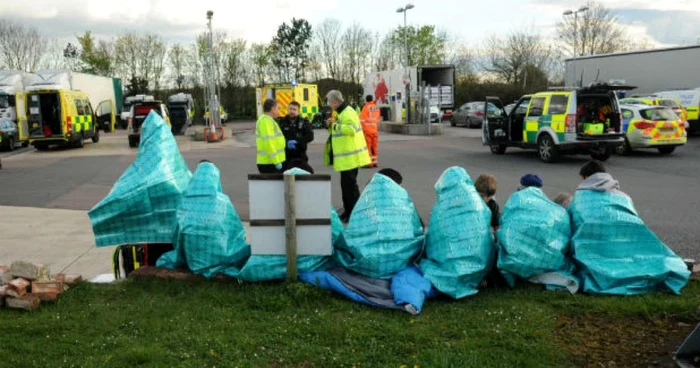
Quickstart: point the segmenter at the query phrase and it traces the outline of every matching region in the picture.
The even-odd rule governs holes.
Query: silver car
[[[451,126],[464,126],[468,128],[477,128],[482,126],[484,115],[484,111],[485,102],[469,102],[464,104],[454,111],[452,115],[451,122]],[[488,107],[489,111],[496,111],[497,107],[489,102]]]

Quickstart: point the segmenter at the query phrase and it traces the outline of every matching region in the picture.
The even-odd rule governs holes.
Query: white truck
[[[24,146],[28,146],[28,130],[26,112],[26,102],[24,96],[25,87],[29,85],[34,75],[25,72],[10,70],[4,70],[0,72],[0,119],[9,119],[18,126],[19,136],[19,140]]]
[[[422,92],[423,98],[428,100],[432,109],[431,120],[440,119],[438,115],[443,112],[450,111],[454,108],[455,67],[451,65],[423,65],[406,68],[400,68],[393,70],[367,73],[363,82],[364,95],[372,95],[379,107],[390,107],[392,99],[406,101],[407,86],[410,91],[412,105],[418,101]],[[435,113],[435,106],[441,113]]]
[[[142,102],[148,100],[153,100],[154,96],[142,94],[137,94],[139,95],[129,96],[124,98],[121,112],[120,117],[120,125],[123,130],[127,128],[129,118],[131,118],[131,107],[134,103],[138,102]]]
[[[37,88],[50,87],[59,89],[78,90],[86,93],[94,110],[102,101],[109,100],[113,102],[111,107],[113,115],[117,115],[122,109],[122,88],[121,79],[94,75],[74,72],[67,70],[45,70],[36,73],[29,88]],[[104,123],[99,128],[106,132],[113,132],[115,129],[116,120]]]
[[[696,89],[680,90],[673,90],[656,92],[651,95],[666,98],[672,98],[678,100],[683,106],[686,109],[689,127],[687,131],[691,134],[696,134],[700,133],[700,88],[694,88]]]

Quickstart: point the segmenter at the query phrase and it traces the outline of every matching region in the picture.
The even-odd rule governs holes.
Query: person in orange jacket
[[[378,167],[378,127],[381,117],[380,108],[374,103],[372,95],[366,95],[366,103],[363,107],[359,116],[372,162],[365,167]]]

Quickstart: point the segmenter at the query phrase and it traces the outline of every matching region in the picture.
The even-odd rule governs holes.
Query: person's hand
[[[297,141],[295,140],[291,140],[287,142],[287,148],[292,150],[296,150]]]
[[[282,170],[283,165],[280,163],[279,163],[275,165],[275,167],[278,171]]]

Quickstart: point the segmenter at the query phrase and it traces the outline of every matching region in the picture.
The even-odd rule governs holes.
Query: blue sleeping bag
[[[177,222],[176,211],[182,198],[182,193],[188,185],[192,175],[179,151],[177,143],[168,125],[159,115],[151,111],[142,126],[141,139],[136,159],[119,178],[108,195],[88,212],[92,225],[97,247],[115,245],[141,243],[170,243]]]
[[[574,258],[579,268],[579,274],[585,292],[606,294],[629,295],[639,294],[659,290],[666,290],[678,294],[688,281],[690,273],[682,259],[673,252],[646,226],[638,215],[630,198],[624,195],[592,190],[578,190],[575,195],[569,209],[572,218],[573,230],[572,246]]]
[[[497,233],[499,247],[497,267],[509,285],[513,287],[518,278],[555,287],[565,287],[574,294],[578,289],[579,283],[574,275],[573,262],[570,257],[571,224],[569,215],[563,207],[551,201],[540,188],[530,187],[512,194],[506,203],[500,221],[500,227]]]
[[[389,278],[398,272],[409,267],[423,249],[424,233],[419,216],[407,192],[393,180],[381,174],[375,174],[365,189],[353,210],[348,226],[343,232],[343,241],[336,243],[335,256],[337,263],[350,270],[372,278]]]
[[[238,269],[250,254],[250,247],[246,242],[246,231],[235,209],[228,196],[223,193],[220,178],[220,173],[214,164],[206,162],[199,164],[184,194],[183,199],[177,212],[177,226],[174,233],[173,242],[174,250],[163,255],[157,262],[157,266],[173,269],[188,267],[193,273],[202,275],[209,278],[227,269],[233,268]]]
[[[425,256],[420,262],[420,266],[426,278],[431,281],[436,289],[454,298],[460,298],[476,294],[478,286],[492,268],[495,258],[495,248],[490,228],[491,214],[490,210],[476,189],[468,173],[462,167],[452,167],[445,171],[436,184],[437,202],[433,208],[427,234]]]

